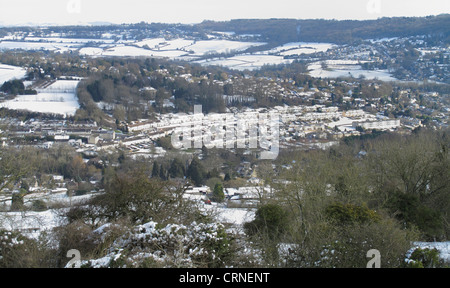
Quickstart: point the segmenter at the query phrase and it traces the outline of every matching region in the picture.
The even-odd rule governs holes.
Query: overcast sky
[[[204,20],[212,20],[221,21],[233,19],[252,18],[261,18],[328,19],[374,19],[382,17],[411,16],[424,16],[450,13],[450,0],[444,0],[287,0],[160,0],[156,1],[152,0],[0,0],[0,25],[20,25],[29,23],[40,24],[83,24],[91,22],[134,23],[143,21],[147,22],[174,23],[198,23]]]

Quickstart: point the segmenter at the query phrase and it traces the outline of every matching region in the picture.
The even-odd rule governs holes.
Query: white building
[[[353,122],[352,125],[355,128],[359,126],[363,128],[364,129],[369,129],[367,130],[374,129],[381,129],[379,130],[387,129],[391,129],[395,128],[400,127],[400,120],[398,119],[393,119],[389,120],[377,121],[357,122]]]

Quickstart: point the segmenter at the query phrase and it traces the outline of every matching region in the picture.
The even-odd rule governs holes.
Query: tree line
[[[239,34],[258,34],[262,36],[260,40],[266,41],[274,45],[278,45],[293,42],[320,42],[340,44],[351,44],[357,41],[368,39],[376,39],[398,37],[404,37],[420,35],[428,35],[426,41],[448,43],[450,18],[448,14],[425,17],[405,17],[383,18],[375,20],[366,20],[362,21],[352,20],[336,20],[314,19],[297,20],[295,19],[239,19],[221,22],[207,21],[198,24],[202,29],[216,31],[233,31]]]

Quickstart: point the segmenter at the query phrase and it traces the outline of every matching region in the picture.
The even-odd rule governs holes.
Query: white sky
[[[143,21],[147,22],[174,23],[197,23],[207,20],[223,21],[233,19],[267,18],[322,19],[374,19],[382,17],[411,16],[424,16],[450,13],[450,0],[269,0],[157,0],[17,0],[0,0],[0,25],[21,25],[29,23],[40,24],[84,24],[90,22],[135,23]]]

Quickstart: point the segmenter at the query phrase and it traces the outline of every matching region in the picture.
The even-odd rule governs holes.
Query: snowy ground
[[[223,40],[213,39],[215,40],[201,41],[196,42],[188,48],[189,51],[193,51],[195,55],[204,55],[208,53],[226,53],[234,51],[242,51],[254,46],[258,46],[264,44],[259,42],[243,42],[237,41]]]
[[[15,110],[25,110],[43,113],[50,113],[73,116],[79,107],[78,99],[76,95],[76,88],[79,82],[78,80],[58,80],[47,88],[40,90],[37,95],[18,95],[15,99],[0,103],[0,107],[4,107]]]
[[[242,52],[249,48],[266,44],[262,42],[237,41],[212,38],[208,40],[198,40],[179,38],[168,40],[162,37],[146,39],[138,41],[123,41],[115,42],[110,39],[83,39],[27,37],[24,41],[11,41],[5,37],[0,43],[0,50],[22,49],[29,50],[47,50],[60,52],[73,51],[78,51],[80,55],[92,57],[110,56],[123,57],[160,57],[190,61],[204,65],[216,65],[238,70],[255,70],[267,65],[290,64],[296,56],[324,52],[336,46],[334,44],[326,43],[291,42],[266,51],[249,54],[240,54],[229,57],[196,61],[199,57],[211,54],[231,53]],[[373,71],[364,70],[356,61],[342,61],[330,60],[326,69],[322,68],[321,63],[317,62],[309,65],[310,75],[314,77],[331,78],[350,76],[357,78],[363,76],[368,79],[376,79],[387,81],[396,81],[388,72],[383,70]]]
[[[231,224],[239,226],[243,225],[246,222],[254,221],[255,211],[251,209],[239,208],[228,208],[216,205],[205,205],[205,210],[209,210],[211,212],[215,215],[218,222],[223,223]]]
[[[50,209],[42,212],[6,212],[0,213],[0,222],[5,230],[20,230],[23,234],[36,239],[43,231],[48,231],[61,225],[64,223],[64,219],[60,217],[63,211]],[[213,203],[212,205],[205,204],[203,207],[204,211],[210,213],[215,216],[217,222],[225,224],[231,224],[232,230],[241,230],[243,223],[254,220],[255,214],[255,209],[235,208],[227,208],[221,204],[217,204]],[[450,263],[450,242],[416,242],[412,244],[410,254],[416,247],[425,248],[436,248],[440,253],[440,258],[445,262]],[[87,195],[70,197],[64,192],[57,192],[53,193],[47,193],[44,198],[50,201],[69,204],[85,200],[93,195]],[[204,197],[200,195],[187,195],[192,200],[197,200],[200,202]]]
[[[260,68],[266,65],[271,65],[288,64],[294,61],[289,59],[284,59],[284,57],[275,55],[259,54],[245,54],[226,58],[218,58],[209,60],[205,60],[197,61],[195,62],[204,65],[214,65],[227,67],[232,69],[241,70],[255,70]]]
[[[450,263],[450,241],[446,242],[417,242],[413,243],[414,247],[410,250],[411,252],[416,248],[423,248],[421,249],[427,248],[431,249],[436,248],[440,253],[440,257],[444,262],[449,263]]]
[[[308,68],[310,70],[309,74],[313,77],[319,78],[320,77],[324,78],[328,78],[349,77],[358,78],[362,76],[367,79],[376,79],[384,81],[395,81],[399,80],[395,78],[386,70],[363,70],[362,67],[358,63],[358,61],[350,60],[328,60],[323,62],[326,64],[326,68],[322,68],[322,62],[315,62],[309,65]]]
[[[62,220],[58,215],[58,211],[52,210],[49,210],[41,212],[16,212],[0,213],[0,220],[2,224],[2,228],[8,230],[18,230],[25,235],[31,238],[38,238],[41,233],[48,231],[60,225]]]
[[[40,212],[33,211],[19,212],[0,212],[0,222],[3,228],[9,230],[20,230],[23,234],[36,239],[42,232],[49,231],[63,224],[64,220],[62,217],[64,208],[60,209],[51,209]],[[63,204],[68,207],[71,205],[82,202],[91,198],[94,194],[88,194],[69,197],[65,188],[59,188],[46,192],[38,192],[25,196],[24,201],[25,205],[31,205],[34,200],[44,200],[47,204],[56,203]],[[11,205],[11,201],[3,201],[2,204],[3,205],[2,209],[9,210],[9,205]]]
[[[17,49],[34,51],[45,50],[59,52],[64,52],[77,50],[84,44],[78,43],[69,43],[47,42],[28,42],[22,41],[24,42],[16,41],[2,41],[0,44],[0,51],[11,50]]]
[[[196,61],[202,65],[213,65],[222,66],[238,70],[255,70],[260,68],[265,65],[271,65],[288,64],[293,62],[293,59],[286,59],[285,56],[299,56],[303,54],[309,54],[321,52],[325,52],[334,46],[333,44],[325,43],[316,43],[294,42],[292,43],[288,43],[274,48],[267,51],[259,52],[251,54],[242,54],[226,58],[218,58],[206,60]]]
[[[330,49],[336,46],[329,43],[320,43],[300,42],[294,42],[288,43],[277,47],[268,51],[270,53],[278,53],[282,56],[289,56],[296,55],[309,54],[321,52],[325,52]]]
[[[168,50],[164,51],[154,50],[150,50],[133,46],[122,45],[124,46],[118,46],[102,51],[101,54],[103,56],[108,56],[139,57],[162,57],[175,58],[189,54],[187,52],[179,50]]]
[[[4,82],[15,79],[21,79],[25,77],[26,75],[26,69],[20,67],[1,64],[0,65],[0,87]]]
[[[92,47],[85,47],[80,49],[79,52],[82,55],[90,56],[94,57],[99,56],[112,56],[135,57],[166,57],[172,59],[184,58],[188,56],[197,57],[212,53],[227,53],[233,51],[241,51],[253,46],[261,45],[264,43],[252,42],[245,42],[225,40],[210,40],[198,41],[179,38],[171,40],[167,40],[163,38],[156,38],[152,39],[146,39],[135,43],[112,45],[106,48]]]

